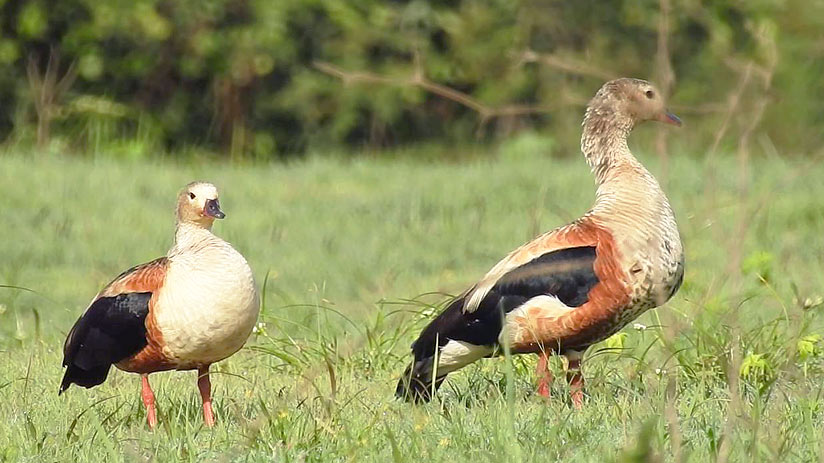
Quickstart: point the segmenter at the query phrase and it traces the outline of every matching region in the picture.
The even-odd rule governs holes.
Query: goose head
[[[187,185],[178,195],[177,212],[177,218],[179,223],[186,223],[195,224],[205,228],[210,228],[215,219],[222,219],[226,215],[220,210],[219,198],[217,189],[213,184],[205,182],[194,182]]]
[[[656,121],[677,126],[683,124],[679,118],[667,110],[662,94],[653,84],[644,80],[631,78],[620,78],[604,84],[589,104],[587,114],[588,118],[612,119],[629,129],[639,123],[646,121]]]

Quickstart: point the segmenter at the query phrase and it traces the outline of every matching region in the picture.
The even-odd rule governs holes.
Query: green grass
[[[808,160],[754,159],[745,194],[739,193],[736,161],[722,157],[711,162],[676,156],[670,162],[666,187],[679,220],[687,252],[686,281],[681,291],[664,307],[648,313],[614,337],[590,350],[584,364],[588,396],[585,409],[576,413],[567,402],[564,382],[556,381],[549,402],[534,395],[534,356],[483,360],[450,377],[438,401],[417,408],[393,399],[395,381],[408,360],[408,346],[447,293],[460,292],[515,246],[584,212],[593,199],[592,181],[582,159],[557,160],[519,154],[514,160],[503,153],[501,159],[460,164],[360,158],[352,161],[311,159],[303,163],[237,166],[204,161],[184,165],[168,161],[119,162],[5,155],[0,158],[0,284],[31,289],[0,288],[0,461],[446,461],[654,461],[658,458],[688,461],[810,461],[820,458],[824,416],[824,325],[819,297],[824,293],[824,167]],[[203,429],[193,372],[153,374],[162,425],[155,432],[147,431],[137,377],[114,370],[105,384],[92,390],[73,388],[58,398],[62,341],[68,329],[96,291],[121,270],[164,254],[172,241],[174,194],[192,179],[208,179],[219,185],[227,218],[214,229],[247,256],[264,291],[263,328],[240,353],[216,366],[213,381],[218,427]],[[651,156],[641,156],[654,173],[662,170]]]

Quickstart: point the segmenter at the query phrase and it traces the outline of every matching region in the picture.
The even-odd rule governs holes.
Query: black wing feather
[[[64,348],[63,366],[68,367],[64,375],[59,392],[63,392],[73,383],[87,388],[100,384],[105,380],[112,365],[135,354],[147,344],[145,321],[152,292],[137,292],[96,299],[77,321],[68,335]]]
[[[426,327],[412,346],[415,360],[399,383],[396,393],[399,397],[411,397],[428,401],[428,383],[422,379],[431,374],[431,364],[436,345],[441,348],[450,340],[464,341],[476,345],[496,345],[502,327],[504,316],[530,299],[542,295],[555,296],[567,306],[578,307],[587,302],[589,292],[599,281],[594,270],[596,251],[594,246],[582,246],[551,251],[511,270],[501,277],[473,312],[464,312],[465,295],[455,300],[435,319]]]
[[[588,299],[588,293],[599,281],[594,271],[594,263],[596,256],[595,247],[591,246],[570,248],[546,253],[508,272],[500,278],[492,290],[504,296],[518,296],[528,299],[542,295],[551,295],[556,297],[569,307],[577,307],[583,305]]]
[[[562,249],[546,253],[527,263],[513,269],[501,277],[473,312],[464,312],[464,297],[455,301],[425,329],[416,343],[432,346],[437,335],[441,346],[452,339],[468,342],[477,345],[490,345],[496,342],[502,326],[503,316],[530,299],[542,295],[555,296],[568,307],[577,307],[583,305],[588,299],[588,293],[599,281],[594,271],[595,247],[588,246]],[[427,351],[431,354],[433,348],[425,347],[412,348],[416,353]]]

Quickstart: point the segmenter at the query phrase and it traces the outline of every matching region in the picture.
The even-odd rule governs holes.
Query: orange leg
[[[150,429],[154,429],[157,424],[157,418],[155,404],[155,397],[148,381],[148,374],[141,374],[142,385],[142,389],[141,393],[143,402],[146,409],[148,425]]]
[[[202,400],[203,416],[204,422],[207,427],[214,427],[215,421],[211,401],[211,385],[209,375],[209,366],[208,366],[198,368],[198,380],[197,382]]]
[[[548,399],[550,396],[550,387],[553,381],[553,376],[548,367],[548,355],[544,352],[538,353],[539,357],[538,363],[536,369],[536,375],[538,378],[537,394]]]
[[[573,407],[577,410],[581,410],[583,407],[583,401],[584,397],[583,390],[584,379],[580,371],[580,359],[571,359],[568,363],[567,379],[570,386],[570,395]]]

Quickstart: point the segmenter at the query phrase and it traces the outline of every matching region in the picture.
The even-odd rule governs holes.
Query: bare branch
[[[346,86],[355,83],[372,83],[405,87],[416,87],[474,110],[479,114],[482,124],[493,118],[499,117],[516,116],[550,112],[554,109],[548,106],[536,105],[510,104],[499,107],[492,107],[482,103],[468,94],[441,84],[433,82],[425,77],[417,57],[415,71],[410,77],[402,78],[394,78],[369,72],[357,71],[347,71],[327,62],[314,62],[313,65],[317,70],[340,79]]]
[[[744,92],[752,76],[754,65],[751,61],[742,71],[737,87],[732,91],[728,97],[727,112],[721,125],[717,132],[713,143],[709,151],[710,159],[714,156],[720,143],[728,128],[733,116],[741,101]]]
[[[482,126],[494,118],[515,117],[533,114],[543,114],[551,112],[561,107],[575,106],[582,107],[588,105],[589,99],[576,97],[562,92],[552,106],[546,105],[510,104],[498,107],[494,107],[484,104],[468,94],[444,85],[432,81],[425,77],[420,56],[416,51],[414,61],[414,69],[411,75],[407,77],[394,77],[366,71],[349,71],[327,62],[319,61],[313,62],[313,67],[323,73],[339,79],[346,86],[356,84],[374,84],[404,87],[416,87],[428,92],[459,104],[477,112]],[[672,106],[673,110],[680,112],[701,114],[722,112],[727,109],[728,105],[717,103],[706,103],[698,106]],[[593,68],[588,70],[589,75],[607,80],[615,77],[607,73]]]
[[[41,148],[48,144],[51,120],[57,112],[58,103],[74,82],[76,77],[76,69],[73,61],[63,75],[59,77],[59,54],[53,47],[49,53],[46,69],[42,72],[34,56],[29,57],[26,70],[30,90],[35,111],[38,119],[37,130],[37,145]]]
[[[484,118],[488,118],[494,116],[496,112],[508,108],[501,108],[498,110],[489,107],[477,101],[467,94],[459,91],[430,81],[421,75],[418,74],[407,82],[412,85],[417,86],[429,92],[450,100],[454,101],[478,112]]]
[[[666,97],[670,96],[675,79],[674,71],[671,64],[669,45],[670,18],[671,5],[669,0],[659,0],[659,13],[657,35],[656,68],[657,73],[656,80],[659,87],[663,92]]]
[[[521,63],[531,63],[536,62],[562,71],[567,73],[598,78],[602,80],[612,80],[620,76],[585,63],[567,58],[563,58],[555,54],[543,54],[527,49],[520,56]]]
[[[663,95],[667,100],[671,94],[675,78],[671,62],[668,39],[669,39],[671,4],[669,0],[659,0],[659,11],[657,33],[656,70],[656,80]],[[656,150],[660,159],[662,164],[660,176],[662,183],[666,184],[668,179],[669,160],[668,143],[668,137],[669,131],[659,127],[656,134]]]

